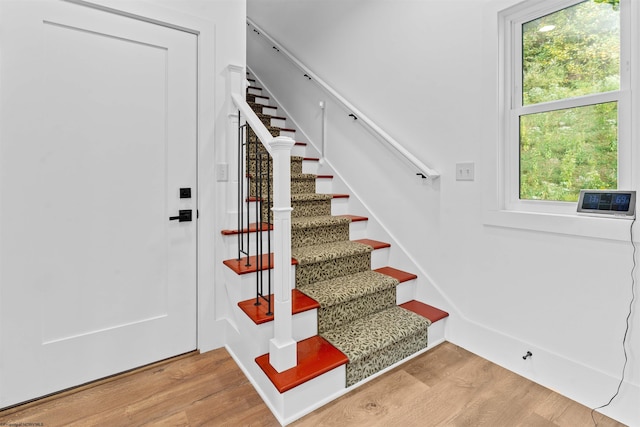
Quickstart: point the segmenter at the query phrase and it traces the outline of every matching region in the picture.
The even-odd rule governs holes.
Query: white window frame
[[[580,217],[576,215],[577,202],[567,202],[523,200],[519,198],[520,163],[519,119],[521,115],[539,112],[546,108],[561,109],[580,106],[612,101],[618,101],[618,189],[636,189],[638,176],[634,171],[640,163],[632,158],[637,151],[638,127],[632,119],[632,108],[639,109],[637,89],[640,75],[633,65],[638,63],[640,51],[639,40],[640,30],[636,29],[640,24],[640,6],[638,1],[620,0],[621,65],[620,90],[537,104],[522,106],[521,77],[522,73],[521,30],[524,23],[582,2],[584,0],[527,0],[499,13],[499,44],[498,61],[499,118],[500,122],[496,177],[498,181],[492,190],[497,192],[493,198],[496,205],[485,211],[485,224],[534,230],[599,237],[626,239],[624,220],[615,220]],[[611,226],[620,232],[610,232]]]

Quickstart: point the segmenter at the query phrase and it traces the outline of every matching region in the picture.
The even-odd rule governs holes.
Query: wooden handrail
[[[296,66],[305,73],[307,77],[318,85],[325,91],[332,96],[354,115],[359,121],[365,125],[384,142],[388,144],[418,169],[418,175],[431,180],[439,178],[440,173],[426,165],[411,153],[387,133],[378,126],[331,87],[314,73],[287,50],[258,26],[248,17],[247,22],[252,26],[274,46],[278,52],[286,57]]]
[[[234,93],[231,96],[235,106],[238,109],[249,125],[253,130],[258,138],[270,154],[272,154],[269,142],[274,138],[270,133],[262,121],[258,117],[245,100],[240,94]]]

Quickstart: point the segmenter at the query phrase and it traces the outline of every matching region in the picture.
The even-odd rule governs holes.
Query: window
[[[502,60],[505,68],[503,78],[504,95],[502,147],[504,151],[502,206],[508,210],[567,213],[575,210],[580,189],[614,189],[631,187],[630,134],[630,115],[629,39],[625,16],[628,6],[627,0],[554,0],[527,2],[503,15],[505,51]]]

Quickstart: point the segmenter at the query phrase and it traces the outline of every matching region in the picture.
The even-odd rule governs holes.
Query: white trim
[[[563,214],[500,210],[493,210],[484,212],[483,221],[485,226],[498,227],[576,236],[623,241],[629,241],[631,221],[627,219],[616,217],[608,218],[602,217],[580,216],[576,214]]]
[[[106,12],[111,13],[146,22],[197,35],[201,32],[200,31],[173,24],[173,23],[167,21],[155,19],[146,16],[128,12],[121,9],[107,6],[102,4],[98,4],[99,2],[106,3],[106,1],[98,0],[61,0],[66,2],[88,7]]]

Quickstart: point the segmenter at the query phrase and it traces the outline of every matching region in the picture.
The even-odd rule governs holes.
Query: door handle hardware
[[[179,193],[180,191],[180,198],[183,199],[187,199],[191,198],[191,188],[180,188]]]
[[[188,222],[192,221],[192,210],[179,210],[179,214],[180,215],[176,216],[169,217],[169,220],[177,220],[180,222]]]

